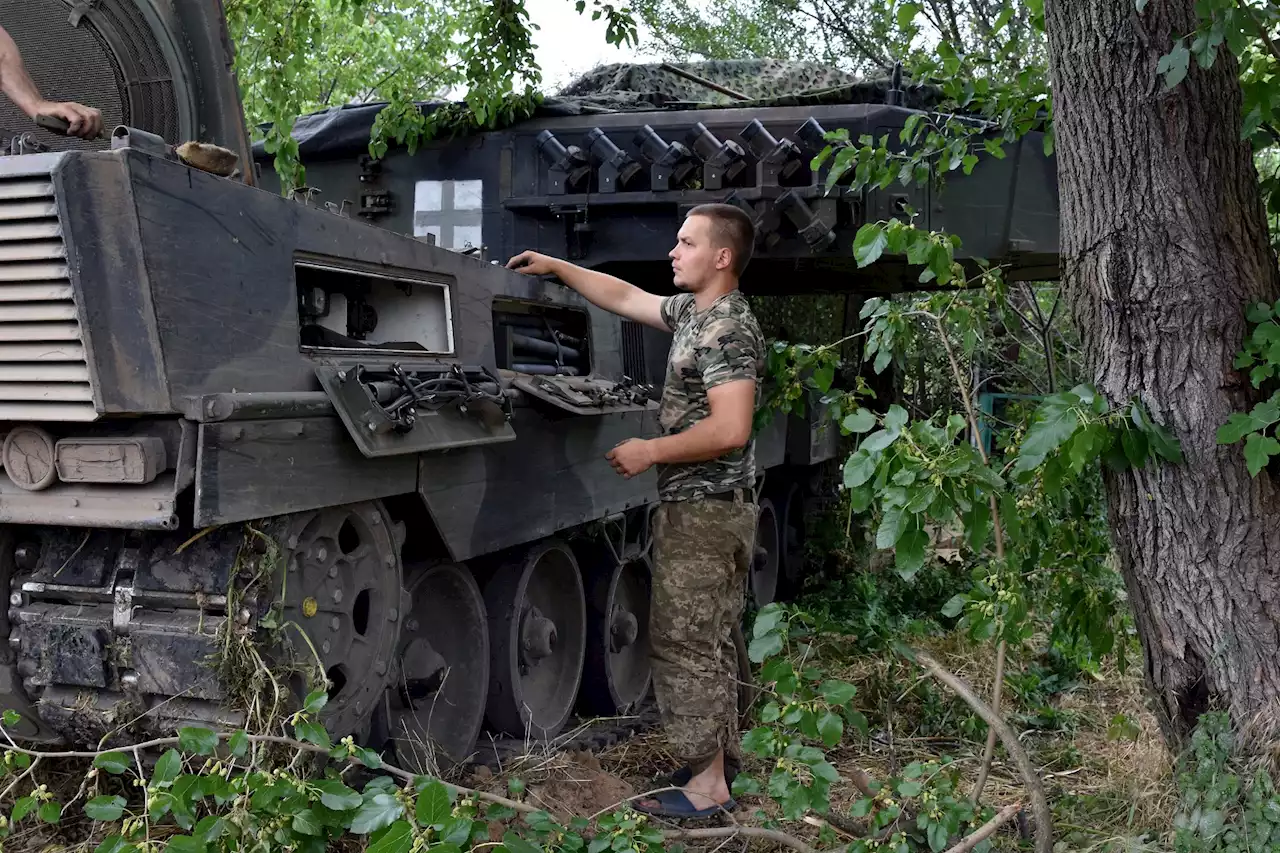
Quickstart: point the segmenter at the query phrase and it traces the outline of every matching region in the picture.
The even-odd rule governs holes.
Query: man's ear
[[[731,249],[726,247],[718,250],[717,252],[716,269],[727,269],[731,267],[733,259]]]

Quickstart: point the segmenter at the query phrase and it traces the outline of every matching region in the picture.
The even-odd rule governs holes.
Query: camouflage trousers
[[[743,611],[745,586],[754,548],[757,509],[750,491],[738,491],[731,499],[707,498],[661,502],[654,521],[653,584],[650,614],[650,637],[654,689],[669,746],[697,774],[708,767],[718,751],[724,749],[727,769],[741,767],[737,712],[737,658],[731,632]]]

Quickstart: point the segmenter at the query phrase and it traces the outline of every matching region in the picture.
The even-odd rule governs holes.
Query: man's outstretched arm
[[[26,70],[17,45],[7,32],[0,26],[0,90],[20,109],[29,117],[34,119],[36,115],[41,114],[64,118],[70,125],[68,132],[72,135],[87,138],[94,138],[102,132],[102,117],[100,111],[72,102],[57,103],[45,100],[34,82]]]
[[[566,261],[530,251],[526,251],[510,259],[506,267],[528,275],[553,275],[598,307],[631,320],[668,332],[672,331],[662,319],[661,309],[663,298],[610,275],[580,267]]]

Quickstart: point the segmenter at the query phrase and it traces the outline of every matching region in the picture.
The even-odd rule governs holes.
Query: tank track
[[[170,734],[183,725],[236,728],[245,725],[245,715],[232,709],[237,697],[228,695],[218,662],[226,632],[247,633],[268,613],[273,588],[252,582],[260,575],[265,551],[297,545],[297,517],[215,529],[194,537],[188,533],[62,528],[0,529],[0,592],[8,592],[8,608],[0,617],[0,709],[16,709],[24,719],[11,733],[31,742],[81,747],[118,746]],[[635,712],[625,717],[572,716],[550,744],[554,750],[602,750],[657,727],[660,717],[651,692]],[[487,730],[482,729],[468,763],[495,771],[547,746]]]
[[[657,728],[660,723],[659,711],[651,693],[638,710],[628,717],[591,720],[573,717],[564,728],[562,735],[550,742],[554,751],[602,751]],[[521,758],[546,748],[544,744],[532,743],[521,739],[502,736],[491,738],[487,732],[482,732],[473,757],[466,763],[472,767],[485,766],[495,774],[511,766]]]
[[[229,711],[217,663],[220,640],[227,631],[244,630],[266,611],[252,594],[232,599],[228,592],[236,582],[245,583],[244,531],[238,526],[215,530],[192,541],[173,533],[61,528],[30,528],[8,536],[0,572],[0,586],[8,589],[7,686],[0,676],[0,703],[24,714],[18,735],[81,746],[96,744],[104,737],[110,746],[169,733],[180,725],[241,726],[244,715]],[[236,612],[228,613],[229,599]]]

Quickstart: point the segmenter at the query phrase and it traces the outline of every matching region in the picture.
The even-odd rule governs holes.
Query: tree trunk
[[[1180,438],[1185,460],[1107,476],[1110,522],[1143,648],[1146,672],[1169,744],[1181,744],[1204,710],[1227,709],[1237,725],[1263,725],[1254,735],[1268,737],[1280,716],[1280,495],[1266,472],[1252,480],[1244,466],[1241,445],[1217,446],[1215,434],[1231,413],[1253,405],[1248,381],[1231,367],[1245,331],[1244,306],[1248,301],[1276,301],[1280,285],[1248,142],[1240,142],[1241,102],[1237,63],[1224,46],[1210,70],[1201,70],[1193,58],[1187,78],[1170,92],[1156,66],[1175,38],[1195,30],[1194,0],[1156,0],[1137,13],[1134,0],[1047,0],[1046,20],[1050,49],[1061,204],[1064,281],[1097,387],[1116,406],[1138,396],[1156,419]]]

